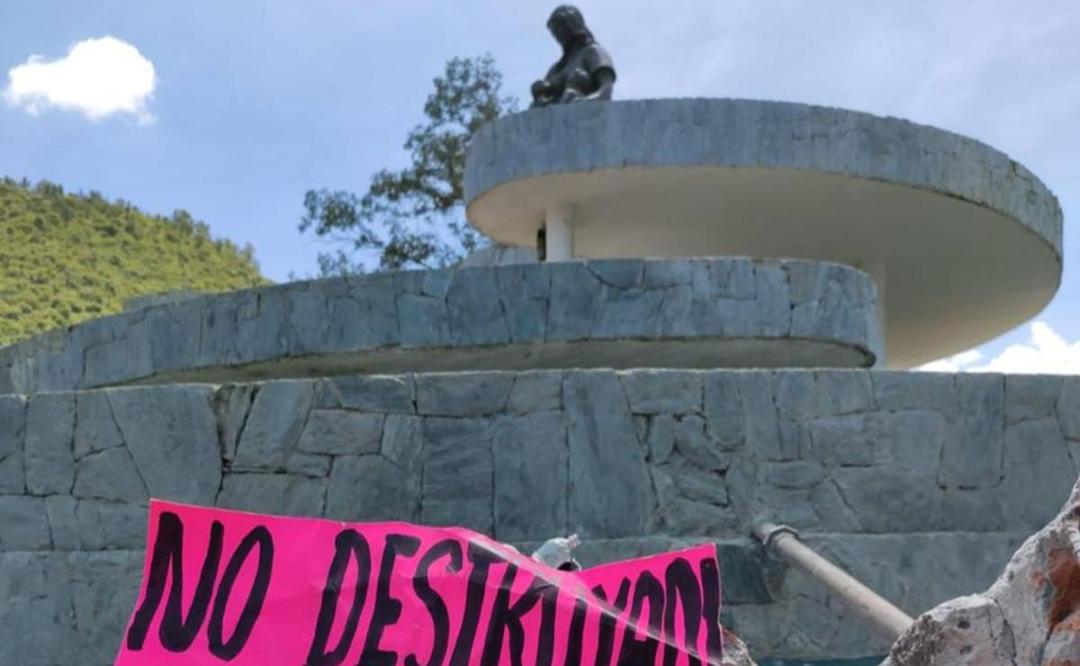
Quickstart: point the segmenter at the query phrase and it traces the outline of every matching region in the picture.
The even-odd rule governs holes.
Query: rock
[[[976,488],[996,485],[1002,478],[1002,451],[1005,444],[1003,427],[1005,416],[1004,402],[1005,384],[1001,375],[960,374],[955,379],[955,397],[959,404],[951,421],[946,445],[942,456],[940,481],[949,487]],[[1019,399],[1015,398],[1011,402],[1020,404]]]
[[[74,455],[73,440],[75,413],[75,402],[73,394],[40,394],[29,400],[26,419],[25,460],[26,485],[29,492],[35,495],[70,494],[74,480]]]
[[[328,459],[301,452],[298,447],[301,434],[308,417],[313,399],[313,383],[308,381],[276,381],[262,386],[258,389],[239,442],[233,466],[234,471],[290,472],[312,476],[325,476],[329,466]]]
[[[443,299],[413,294],[401,294],[397,299],[398,314],[402,346],[409,347],[448,344],[449,338],[446,304]]]
[[[729,508],[682,498],[677,498],[662,506],[659,513],[666,527],[672,532],[689,536],[708,536],[733,531],[738,519]]]
[[[79,655],[70,663],[93,664],[109,664],[115,658],[119,637],[123,637],[130,615],[131,609],[135,607],[144,559],[141,552],[117,551],[107,552],[75,553],[70,555],[72,607],[79,640]]]
[[[870,373],[864,370],[819,370],[814,372],[814,383],[813,394],[819,404],[819,415],[842,415],[870,411],[873,404],[873,390]]]
[[[19,449],[0,460],[0,493],[6,493],[21,494],[25,492],[25,468],[21,444]]]
[[[385,458],[377,455],[343,456],[336,459],[330,477],[326,503],[326,517],[337,520],[354,521],[382,521],[395,520],[416,522],[418,518],[420,507],[419,478],[409,475]]]
[[[613,288],[605,285],[601,290],[601,296],[598,302],[591,331],[591,337],[598,338],[652,337],[660,333],[662,323],[675,320],[684,322],[684,319],[668,317],[660,309],[666,302],[665,293],[661,291],[645,291],[638,289],[623,289]]]
[[[694,275],[694,262],[687,260],[678,260],[674,261],[644,261],[644,270],[643,285],[649,289],[663,289],[692,284]]]
[[[287,341],[287,350],[290,355],[301,356],[324,351],[327,345],[326,324],[329,319],[327,305],[327,295],[344,290],[345,283],[341,278],[328,281],[325,290],[307,288],[307,285],[289,285],[284,288],[286,319],[286,327],[283,331]]]
[[[396,344],[400,338],[399,320],[395,299],[394,279],[392,274],[375,274],[347,280],[350,286],[348,295],[331,298],[328,303],[331,327],[331,339],[336,340],[339,348],[360,347],[364,346],[381,347]]]
[[[724,477],[716,472],[701,468],[691,461],[671,467],[671,474],[681,496],[686,499],[721,506],[727,506],[730,502]]]
[[[206,505],[212,504],[219,488],[222,464],[215,413],[212,402],[213,392],[210,387],[177,385],[148,388],[117,389],[108,391],[110,404],[131,457],[150,495],[156,498]]]
[[[755,273],[755,262],[747,261],[708,262],[709,288],[714,296],[739,300],[751,300],[756,298]],[[820,267],[820,264],[808,262],[790,262],[787,266],[807,266]]]
[[[825,478],[826,474],[825,468],[819,463],[814,461],[791,461],[789,462],[765,463],[762,467],[762,478],[768,484],[777,488],[796,489],[812,488]]]
[[[223,461],[231,463],[235,458],[240,436],[245,426],[255,394],[255,385],[248,384],[226,386],[219,389],[215,396],[216,415],[220,425]]]
[[[813,487],[810,496],[811,505],[818,518],[820,529],[844,533],[861,531],[862,527],[856,514],[846,503],[835,482],[831,480],[827,480]]]
[[[564,382],[567,410],[570,469],[570,529],[585,538],[595,534],[607,537],[622,537],[642,534],[651,516],[655,503],[644,451],[637,443],[637,434],[622,387],[614,372],[568,372]]]
[[[463,257],[460,266],[465,267],[496,266],[504,266],[516,264],[526,264],[538,262],[536,252],[533,248],[514,246],[509,246],[496,243],[474,251]]]
[[[750,655],[748,647],[732,632],[722,627],[723,636],[724,650],[720,666],[756,666]]]
[[[367,414],[336,410],[312,409],[301,436],[298,448],[302,451],[311,453],[339,455],[377,453],[379,449],[385,415],[381,414]]]
[[[380,448],[381,455],[410,475],[418,475],[422,461],[423,439],[423,418],[415,416],[391,414],[386,417]]]
[[[140,550],[144,549],[147,520],[147,507],[142,505],[117,504],[98,500],[80,500],[75,508],[80,541],[84,550]],[[212,499],[203,503],[209,505]]]
[[[946,467],[946,459],[950,465],[964,464],[964,456],[954,454],[943,459],[942,448],[965,446],[961,442],[947,439],[947,422],[939,412],[926,410],[912,410],[889,413],[882,413],[878,422],[880,429],[878,436],[884,444],[885,452],[893,462],[910,470],[929,475],[939,474],[939,485],[950,486],[946,479],[953,481],[964,478],[988,485],[995,485],[1000,479],[1000,447],[996,450],[997,460],[996,465],[980,463],[976,468],[993,471],[982,478],[951,466]],[[986,443],[990,455],[994,455],[995,442],[1000,443],[1001,437]],[[968,451],[976,455],[987,455],[986,450],[980,453]]]
[[[687,416],[676,420],[673,426],[673,441],[674,449],[693,464],[707,470],[714,471],[726,470],[730,465],[732,454],[722,450],[707,438],[704,419],[697,416]]]
[[[122,331],[117,339],[109,342],[86,347],[84,354],[85,362],[83,381],[85,386],[103,386],[137,378],[147,377],[153,374],[153,361],[146,320],[129,322],[127,329]]]
[[[79,640],[74,618],[69,557],[68,553],[24,552],[0,552],[0,599],[4,600],[5,609],[0,650],[4,663],[21,666],[49,666],[86,663],[78,650]],[[116,649],[119,645],[114,638],[112,648]]]
[[[997,581],[985,592],[948,601],[921,616],[893,645],[890,656],[883,666],[922,665],[972,666],[1034,664],[1080,664],[1080,499],[1080,485],[1078,481],[1067,502],[1055,519],[1025,542],[1016,552]]]
[[[149,497],[147,489],[126,447],[108,449],[85,456],[76,465],[76,477],[72,494],[80,498],[99,499],[134,503],[145,502]]]
[[[145,312],[145,328],[150,346],[150,364],[155,374],[160,374],[184,370],[197,364],[199,360],[200,332],[202,327],[204,310],[206,303],[205,299],[196,298],[182,302],[173,304],[166,307],[152,307]]]
[[[648,419],[645,439],[649,453],[649,461],[654,464],[662,464],[668,461],[674,450],[675,436],[675,419],[669,415],[658,415]]]
[[[1021,533],[1031,533],[1054,516],[1061,494],[1075,481],[1076,473],[1065,442],[1055,419],[1048,418],[1040,420],[1022,422],[1008,428],[1005,434],[1005,477],[1003,485],[1008,497],[1023,497],[1023,501],[1010,502],[1005,508],[1012,528]]]
[[[326,479],[314,479],[298,475],[249,473],[245,474],[228,474],[224,477],[222,488],[217,500],[217,506],[224,508],[285,516],[322,517],[327,486]]]
[[[439,525],[460,525],[491,535],[494,529],[493,506],[494,464],[492,454],[492,430],[490,421],[481,419],[445,418],[425,418],[423,426],[423,436],[425,451],[423,470],[422,507],[422,522]]]
[[[1044,375],[1006,375],[1004,379],[1005,411],[1006,426],[1026,420],[1035,420],[1053,417],[1056,404],[1063,385],[1063,378]]]
[[[583,264],[591,272],[604,284],[615,288],[626,289],[641,287],[644,275],[645,261],[639,260],[618,259],[620,260],[593,260]]]
[[[913,409],[924,409],[950,411],[955,403],[954,392],[954,374],[916,373],[901,371],[872,372],[875,402],[878,409],[891,411]]]
[[[410,376],[377,376],[353,375],[330,380],[339,395],[339,404],[331,405],[319,405],[320,407],[337,406],[352,410],[397,413],[415,413],[415,399],[414,382]]]
[[[501,412],[506,408],[509,395],[514,384],[514,377],[512,373],[458,373],[446,375],[423,375],[417,381],[417,404],[420,414],[438,416],[479,416]]]
[[[567,528],[568,458],[565,423],[560,412],[539,412],[503,421],[496,426],[493,444],[495,537],[503,541],[519,541],[544,538],[554,534],[564,534]]]
[[[22,494],[25,490],[25,474],[23,457],[26,427],[26,403],[21,397],[4,395],[0,397],[0,493]]]
[[[787,274],[780,264],[755,263],[754,274],[758,314],[761,321],[758,325],[766,335],[777,336],[787,336],[791,329],[791,300]]]
[[[866,467],[888,461],[886,444],[881,436],[881,418],[879,414],[872,413],[818,419],[809,423],[810,443],[814,458],[822,462],[840,465],[846,467]]]
[[[547,266],[534,264],[503,267],[495,274],[501,301],[504,306],[506,322],[511,342],[533,342],[545,339],[547,328],[548,292],[549,283]]]
[[[853,511],[864,530],[869,533],[914,532],[925,530],[931,518],[938,487],[932,478],[915,474],[892,465],[882,465],[873,467],[845,467],[835,470],[832,475],[845,503]]]
[[[506,409],[509,414],[524,414],[561,409],[562,400],[562,373],[557,371],[533,371],[516,374]]]
[[[1056,409],[1062,432],[1067,439],[1080,440],[1080,377],[1066,377],[1064,381],[1060,395],[1057,402]]]
[[[547,324],[547,336],[549,340],[575,340],[589,337],[596,311],[600,301],[602,285],[593,273],[578,262],[563,264],[551,273],[550,300],[549,316]]]
[[[740,376],[740,390],[746,446],[761,460],[789,460],[797,457],[798,452],[787,450],[782,444],[779,422],[770,372],[750,372]]]
[[[490,270],[465,269],[453,271],[446,297],[449,320],[450,339],[454,345],[465,346],[496,345],[509,343],[510,335],[495,278],[495,272]],[[534,314],[541,315],[539,311],[533,310]]]
[[[107,393],[103,391],[78,393],[76,400],[76,413],[74,437],[74,455],[77,460],[87,455],[108,449],[123,446],[123,439],[109,404]]]
[[[26,551],[47,550],[51,548],[51,537],[44,498],[20,496],[0,496],[0,551]]]
[[[706,377],[704,389],[704,407],[710,438],[714,440],[722,450],[734,450],[743,447],[746,437],[746,430],[740,386],[737,373],[709,373]]]
[[[681,371],[659,370],[640,370],[619,375],[629,402],[631,411],[636,414],[688,414],[698,412],[702,409],[702,377],[700,373]]]
[[[45,507],[51,538],[52,550],[80,550],[82,546],[76,514],[77,501],[74,497],[57,495],[45,498]]]

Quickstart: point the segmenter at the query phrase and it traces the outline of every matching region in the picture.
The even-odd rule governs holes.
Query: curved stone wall
[[[356,278],[320,280],[237,292],[148,307],[61,330],[0,350],[0,392],[30,393],[149,382],[223,381],[365,372],[444,371],[495,369],[598,367],[868,367],[881,349],[875,321],[875,289],[866,274],[845,266],[821,262],[724,259],[689,260],[618,260],[501,266],[381,274]]]
[[[842,109],[786,102],[730,99],[654,99],[620,101],[602,104],[556,105],[505,116],[481,128],[471,142],[465,178],[465,197],[468,204],[501,184],[548,174],[578,173],[633,167],[755,167],[803,170],[846,175],[929,190],[988,207],[1018,221],[1051,246],[1060,261],[1062,250],[1062,211],[1056,198],[1034,174],[1003,153],[974,139],[910,121]]]
[[[868,628],[809,578],[766,562],[748,536],[751,517],[763,514],[799,528],[810,543],[910,613],[989,585],[1020,541],[1054,514],[1074,481],[1080,461],[1080,378],[920,374],[859,370],[711,371],[587,370],[340,377],[224,386],[174,385],[0,397],[0,595],[9,611],[0,627],[2,655],[23,666],[111,663],[140,574],[148,496],[259,511],[360,520],[402,519],[435,524],[461,524],[521,545],[577,530],[585,540],[581,559],[592,563],[708,539],[720,544],[728,621],[760,657],[837,658],[885,653]]]

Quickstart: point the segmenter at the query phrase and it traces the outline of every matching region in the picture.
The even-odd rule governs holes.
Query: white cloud
[[[987,359],[978,351],[973,350],[921,366],[918,370],[944,372],[991,372],[1037,374],[1080,374],[1080,340],[1069,344],[1045,322],[1037,321],[1031,325],[1028,340],[1023,343],[1011,345],[993,358]]]
[[[65,57],[51,61],[34,54],[23,64],[14,67],[8,71],[8,85],[2,94],[9,103],[35,115],[48,107],[81,112],[90,119],[96,121],[113,114],[130,114],[143,123],[153,121],[153,115],[146,109],[156,86],[155,66],[130,44],[110,36],[100,38],[81,41],[72,46]]]

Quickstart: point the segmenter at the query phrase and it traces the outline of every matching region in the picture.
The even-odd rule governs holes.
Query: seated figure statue
[[[581,12],[574,6],[562,5],[554,10],[546,26],[564,50],[560,60],[552,66],[544,79],[535,82],[532,87],[533,107],[580,101],[610,99],[616,76],[612,60],[608,54],[595,40],[591,32],[586,26]]]

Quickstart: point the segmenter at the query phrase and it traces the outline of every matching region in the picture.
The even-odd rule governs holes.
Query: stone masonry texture
[[[765,365],[770,355],[725,362],[720,343],[765,344],[788,352],[786,365],[868,367],[880,353],[875,287],[866,273],[836,263],[805,261],[758,261],[742,258],[659,260],[632,259],[445,269],[319,280],[254,289],[151,306],[61,329],[0,349],[0,394],[64,391],[137,383],[209,382],[238,381],[254,377],[326,376],[379,363],[394,370],[465,370],[528,367],[617,367],[621,364],[740,367]],[[618,352],[613,343],[645,345],[664,354]],[[707,356],[690,354],[691,344],[712,345]],[[590,352],[574,352],[580,344],[594,344]],[[60,479],[33,479],[34,483],[53,483]],[[846,362],[834,361],[839,350]],[[325,427],[359,427],[325,423]]]
[[[1036,176],[1003,153],[973,139],[901,119],[841,109],[783,102],[730,99],[656,99],[619,101],[600,105],[556,105],[508,115],[481,128],[471,142],[465,177],[465,199],[468,204],[501,184],[547,174],[564,174],[633,167],[761,167],[838,173],[940,192],[994,209],[1024,225],[1050,245],[1061,258],[1063,213],[1057,199]]]
[[[863,657],[888,651],[863,623],[811,579],[765,560],[748,535],[752,519],[762,515],[798,528],[809,543],[913,615],[950,598],[987,588],[1020,543],[1054,516],[1080,471],[1080,378],[947,375],[866,370],[662,371],[571,370],[342,377],[249,384],[152,386],[0,397],[0,628],[0,662],[31,666],[111,663],[139,583],[148,497],[286,514],[350,520],[400,520],[465,525],[526,548],[551,536],[579,532],[584,542],[579,556],[587,565],[711,540],[719,545],[725,589],[725,621],[751,646],[756,658]]]

